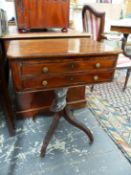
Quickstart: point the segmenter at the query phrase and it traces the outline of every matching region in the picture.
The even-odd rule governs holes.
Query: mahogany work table
[[[54,95],[53,91],[38,91],[30,92],[25,94],[21,93],[17,94],[16,98],[17,104],[13,104],[15,106],[14,111],[15,109],[15,114],[12,109],[12,102],[8,93],[8,84],[7,84],[3,68],[1,65],[1,62],[0,63],[1,69],[1,73],[0,73],[2,81],[2,89],[1,89],[3,96],[3,101],[2,103],[4,107],[5,115],[7,122],[8,129],[11,136],[15,134],[15,123],[14,116],[16,113],[16,118],[19,117],[23,117],[21,118],[28,117],[34,117],[36,114],[45,112],[49,107],[54,97]],[[32,32],[23,33],[19,33],[17,29],[17,26],[9,26],[7,33],[2,36],[0,36],[0,46],[2,49],[2,55],[0,55],[0,62],[5,60],[9,42],[13,40],[33,40],[42,39],[63,38],[87,38],[91,36],[88,33],[84,32],[80,32],[69,29],[68,28],[68,32],[61,32],[61,30],[55,30],[51,29],[46,32],[41,31],[41,32],[36,31]],[[84,86],[82,87],[71,88],[69,89],[68,98],[68,103],[73,105],[72,106],[72,107],[77,108],[83,107],[84,106],[86,102],[85,97],[85,88]]]
[[[10,41],[7,54],[12,74],[14,88],[16,93],[20,93],[25,94],[29,92],[45,90],[54,90],[55,94],[55,97],[50,108],[56,114],[48,131],[42,146],[41,153],[42,158],[45,155],[46,149],[61,116],[63,116],[68,122],[77,127],[87,134],[91,144],[93,141],[93,136],[90,130],[84,125],[80,123],[73,118],[73,115],[68,105],[66,105],[66,98],[68,91],[68,87],[77,87],[89,84],[94,84],[99,83],[110,82],[113,80],[116,63],[118,55],[120,51],[112,48],[103,44],[104,43],[99,43],[88,38],[64,38],[66,39],[34,40],[30,40]]]

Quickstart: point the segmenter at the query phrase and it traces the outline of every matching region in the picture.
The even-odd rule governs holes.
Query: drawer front
[[[68,73],[73,71],[75,72],[79,72],[88,71],[96,69],[97,70],[102,69],[113,68],[115,65],[116,59],[113,58],[115,57],[110,57],[112,58],[104,58],[87,60],[77,61],[72,61],[64,62],[48,63],[30,64],[22,64],[21,73],[22,71],[22,76],[32,76],[42,74],[46,74],[44,75],[55,73],[64,73],[68,72]]]
[[[29,90],[40,89],[44,89],[48,90],[50,89],[63,87],[70,86],[80,85],[96,83],[107,82],[111,81],[113,77],[114,73],[114,71],[113,70],[109,71],[105,71],[89,73],[77,74],[70,74],[64,75],[66,74],[54,76],[49,76],[45,78],[44,76],[41,76],[33,78],[28,78],[24,79],[21,83],[22,83],[22,89],[24,90],[31,89]]]

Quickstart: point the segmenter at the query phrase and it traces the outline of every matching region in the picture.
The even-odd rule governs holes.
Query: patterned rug
[[[102,126],[124,154],[129,161],[131,162],[131,77],[126,88],[125,92],[122,91],[123,83],[124,83],[125,75],[126,72],[122,71],[117,71],[115,75],[115,77],[114,81],[110,83],[106,83],[98,85],[95,85],[94,91],[90,93],[90,87],[87,87],[87,92],[89,105],[92,111],[95,115],[97,119]]]

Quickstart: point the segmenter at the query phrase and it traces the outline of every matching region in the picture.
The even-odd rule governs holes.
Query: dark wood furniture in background
[[[26,93],[18,93],[16,96],[16,102],[17,102],[15,110],[17,116],[15,117],[32,117],[37,115],[38,114],[48,110],[54,97],[54,92],[52,91],[44,91],[40,90],[42,91],[34,91]],[[49,40],[53,38],[88,38],[91,36],[87,33],[74,31],[69,29],[68,32],[64,33],[59,30],[57,32],[52,30],[48,32],[41,32],[23,33],[19,33],[16,26],[10,26],[7,34],[0,38],[1,44],[3,48],[3,51],[5,51],[5,55],[8,49],[8,45],[9,41],[16,40],[28,40],[36,39],[34,40],[41,39],[49,39]],[[70,88],[69,90],[67,99],[69,104],[73,106],[71,107],[77,108],[84,107],[86,103],[85,94],[85,87],[83,86],[84,87],[80,87]]]
[[[111,24],[111,31],[115,31],[125,34],[129,34],[127,35],[131,34],[131,22],[130,24],[131,20],[131,19],[127,18],[129,19],[124,18],[126,19],[122,19],[115,22]]]
[[[18,28],[21,31],[29,31],[33,29],[42,29],[55,28],[62,28],[62,31],[66,31],[69,26],[69,0],[15,0],[16,12]]]
[[[9,135],[12,136],[15,134],[15,125],[13,113],[11,105],[11,102],[10,97],[8,91],[8,67],[6,62],[7,61],[3,59],[2,50],[0,47],[0,92],[1,106],[2,106],[4,110],[3,110],[5,115],[5,119],[6,119],[9,132]]]
[[[116,63],[118,54],[120,50],[113,49],[110,47],[87,38],[70,38],[60,39],[55,39],[33,40],[10,41],[9,44],[7,56],[10,66],[12,74],[13,82],[16,94],[26,94],[29,92],[35,92],[42,91],[53,90],[65,87],[77,87],[89,84],[94,84],[98,83],[109,82],[113,80]],[[62,115],[62,110],[54,118],[46,137],[41,150],[41,156],[44,156],[49,142],[53,134],[59,120]],[[91,142],[93,141],[93,137],[90,131],[78,122],[73,119],[69,109],[65,108],[64,113],[65,118],[69,122],[77,127],[83,131],[87,134]],[[97,67],[98,63],[102,66]]]
[[[130,33],[131,35],[131,19],[127,18],[126,20],[126,18],[118,21],[117,21],[113,24],[111,24],[111,31],[116,31],[122,33],[123,35],[122,40],[121,38],[122,43],[121,47],[123,51],[123,53],[126,57],[126,61],[127,59],[126,63],[124,63],[122,67],[122,64],[119,64],[118,65],[118,69],[127,69],[127,71],[124,85],[123,90],[125,90],[126,89],[129,78],[131,71],[131,46],[128,46],[127,43],[128,37]],[[119,63],[119,59],[118,62]]]

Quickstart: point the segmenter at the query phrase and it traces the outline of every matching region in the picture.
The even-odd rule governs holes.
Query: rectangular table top
[[[17,30],[17,26],[9,26],[8,32],[4,35],[0,37],[1,39],[6,40],[10,40],[31,39],[35,39],[39,38],[37,39],[44,38],[64,38],[69,37],[73,38],[84,37],[90,37],[90,34],[86,32],[77,31],[70,29],[69,28],[67,32],[61,32],[61,30],[55,29],[51,29],[45,32],[40,31],[34,32],[29,32],[21,33]]]
[[[130,18],[126,18],[124,19],[123,19],[116,21],[111,24],[111,31],[117,31],[118,32],[130,34],[131,32],[131,19]]]
[[[113,48],[103,43],[98,42],[93,40],[89,38],[64,38],[58,39],[53,39],[33,40],[20,40],[10,41],[7,53],[7,57],[10,59],[18,59],[20,58],[26,60],[24,59],[43,58],[41,57],[48,58],[58,57],[65,56],[63,57],[76,56],[89,56],[105,55],[117,54],[121,52],[121,50],[116,48]]]

